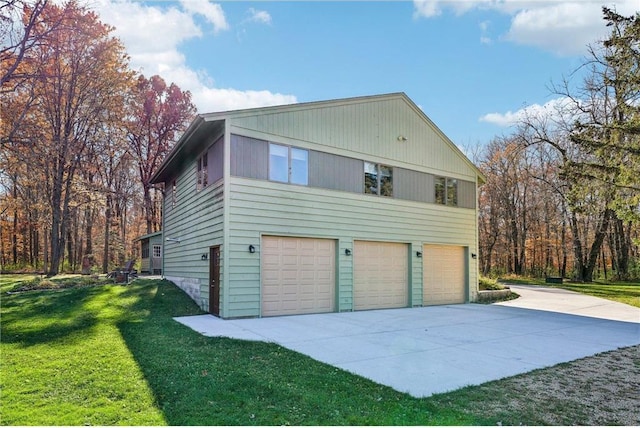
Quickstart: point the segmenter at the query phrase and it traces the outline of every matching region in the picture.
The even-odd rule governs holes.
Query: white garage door
[[[361,241],[354,241],[354,310],[393,308],[399,308],[408,306],[408,251],[407,244],[396,243]]]
[[[329,312],[334,311],[335,279],[335,241],[326,239],[299,238],[266,236],[262,240],[262,316],[269,316]]]
[[[466,277],[465,256],[465,248],[458,246],[436,245],[424,245],[423,250],[423,305],[435,305],[465,303],[465,298]]]

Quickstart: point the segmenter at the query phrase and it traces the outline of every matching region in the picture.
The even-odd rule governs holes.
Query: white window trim
[[[162,245],[156,244],[154,244],[152,248],[152,254],[151,254],[153,258],[161,258],[162,256]],[[156,257],[156,250],[158,250],[158,254]]]

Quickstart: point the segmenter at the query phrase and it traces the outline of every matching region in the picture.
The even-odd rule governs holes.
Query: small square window
[[[161,245],[153,245],[153,257],[156,258],[160,258],[162,254],[161,248],[162,249]]]

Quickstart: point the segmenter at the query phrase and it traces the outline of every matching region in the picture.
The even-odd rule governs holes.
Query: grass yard
[[[24,277],[0,276],[1,320],[0,424],[5,425],[394,425],[561,424],[639,424],[640,418],[634,411],[637,399],[633,387],[629,393],[633,409],[625,413],[608,400],[604,404],[585,402],[594,392],[594,381],[586,387],[580,379],[575,380],[576,395],[567,397],[566,389],[557,397],[549,397],[548,381],[539,381],[540,376],[557,377],[555,370],[566,370],[579,362],[424,399],[414,398],[273,344],[204,337],[174,321],[171,317],[201,313],[194,303],[174,285],[164,281],[138,280],[127,286],[111,285],[8,294]],[[633,377],[640,369],[637,348],[628,348],[625,354],[604,354],[598,358],[614,358],[617,364],[632,365],[629,372],[604,376],[607,389],[619,381],[618,392],[629,382],[639,382]],[[607,405],[601,416],[591,419],[595,407]],[[593,364],[595,372],[606,363],[599,361]],[[573,368],[574,376],[586,370]],[[626,399],[621,408],[628,407]]]

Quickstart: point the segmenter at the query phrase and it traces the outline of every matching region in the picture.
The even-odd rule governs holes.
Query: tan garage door
[[[458,246],[436,245],[424,245],[423,252],[423,305],[457,304],[465,302],[466,275],[465,258],[465,248]]]
[[[296,238],[286,237],[264,236],[262,240],[262,316],[269,316],[329,312],[334,311],[335,279],[335,241],[326,239]]]
[[[354,309],[358,310],[407,307],[408,303],[408,249],[406,244],[396,243],[361,241],[354,241]]]

